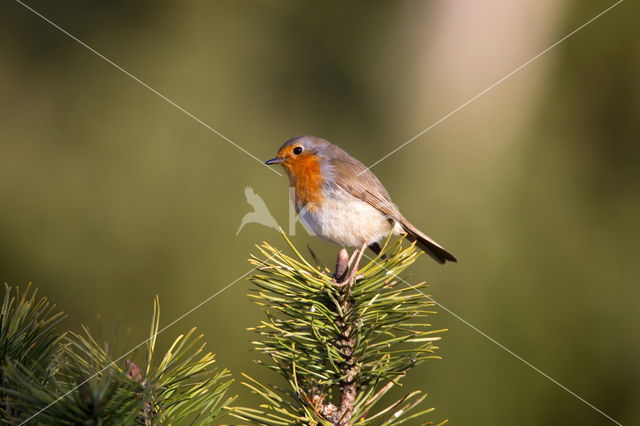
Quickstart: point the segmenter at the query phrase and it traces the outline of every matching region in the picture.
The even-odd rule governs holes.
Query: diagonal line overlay
[[[420,132],[368,167],[370,169],[405,147],[473,102],[578,32],[623,2],[625,0],[619,0],[547,48],[459,106]],[[264,166],[261,160],[205,122],[100,53],[28,5],[19,0],[15,1],[21,5],[126,75],[185,114]],[[399,280],[435,303],[448,313],[532,369],[617,425],[623,425],[538,368],[460,316],[418,289],[407,281],[393,274]],[[218,291],[205,299],[158,331],[158,334],[162,333],[207,303],[251,273],[256,268],[252,268]],[[112,366],[148,342],[148,338],[78,385],[49,404],[20,424],[25,424],[93,378]],[[270,170],[279,175],[282,175],[274,169],[264,165]],[[365,254],[367,258],[379,265],[377,261]]]
[[[26,424],[40,414],[97,376],[109,368],[117,366],[116,364],[148,342],[152,338],[150,337],[141,342],[125,353],[116,359],[112,361],[106,366],[89,377],[67,392],[60,396],[55,400],[43,408],[21,423],[20,422],[19,426]],[[159,335],[180,321],[237,283],[257,268],[254,267],[241,275],[221,289],[208,297],[159,330],[158,331],[155,336]]]
[[[595,406],[553,378],[519,355],[515,353],[492,337],[451,310],[417,288],[402,278],[392,272],[379,263],[376,259],[364,254],[365,257],[379,266],[409,287],[421,294],[426,298],[433,302],[455,318],[499,347],[538,373],[570,394],[618,426],[623,425]]]
[[[358,174],[359,175],[370,169],[405,147],[461,110],[521,70],[578,32],[623,2],[625,0],[619,0],[586,22],[563,37],[559,40],[536,55],[532,58],[521,65],[474,96],[444,116],[427,127],[369,166]]]
[[[185,114],[223,139],[273,172],[281,176],[283,175],[276,170],[268,166],[261,160],[217,130],[184,108],[132,74],[105,56],[43,15],[31,7],[20,0],[15,1],[69,37],[129,77]]]

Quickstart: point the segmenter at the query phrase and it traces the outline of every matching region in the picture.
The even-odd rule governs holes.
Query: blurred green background
[[[638,251],[640,206],[640,6],[624,2],[373,168],[409,219],[456,254],[461,263],[442,267],[424,257],[411,270],[410,281],[429,280],[436,300],[621,423],[640,424],[640,296]],[[19,4],[5,0],[0,15],[0,279],[13,284],[33,282],[71,316],[66,326],[93,325],[101,313],[105,327],[120,319],[132,327],[132,345],[147,334],[154,294],[160,294],[164,325],[249,270],[246,258],[260,240],[284,245],[276,231],[251,223],[235,236],[242,216],[253,209],[245,201],[244,188],[251,185],[282,225],[288,224],[288,183]],[[31,1],[32,7],[259,158],[268,160],[283,141],[297,134],[316,134],[334,142],[370,165],[614,3],[607,1],[390,1],[378,2],[222,1],[218,2]],[[421,388],[430,394],[426,403],[437,408],[432,420],[448,419],[454,425],[606,425],[612,422],[442,309],[432,323],[449,329],[441,345],[442,360],[424,364],[408,377],[407,388]],[[165,341],[196,324],[205,334],[222,367],[268,378],[251,360],[249,328],[263,316],[246,298],[249,282],[242,280],[167,330]],[[309,237],[298,225],[295,241],[303,247],[307,243],[330,265],[337,248]],[[256,403],[237,385],[243,404]]]

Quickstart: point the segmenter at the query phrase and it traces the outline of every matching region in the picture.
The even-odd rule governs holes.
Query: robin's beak
[[[267,165],[280,164],[284,162],[284,159],[277,157],[271,159],[266,161],[265,164]]]

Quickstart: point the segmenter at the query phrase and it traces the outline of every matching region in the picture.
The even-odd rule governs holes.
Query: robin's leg
[[[355,258],[356,257],[359,250],[355,249],[351,255],[348,260],[348,267],[351,267]]]
[[[357,275],[359,264],[366,249],[368,246],[365,242],[361,247],[354,252],[355,260],[348,275],[340,284],[348,283],[353,281]]]
[[[359,251],[358,249],[354,250],[350,257],[347,251],[344,247],[338,253],[337,257],[336,268],[333,277],[334,281],[338,284],[341,285],[348,281],[348,277],[347,275],[352,264]]]

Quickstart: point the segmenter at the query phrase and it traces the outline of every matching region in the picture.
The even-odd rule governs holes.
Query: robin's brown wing
[[[393,203],[387,191],[377,177],[360,162],[335,145],[332,147],[340,151],[330,156],[334,159],[331,163],[333,173],[338,186],[353,196],[366,202],[374,207],[391,219],[395,221],[401,221],[403,217]]]
[[[450,261],[457,262],[456,258],[441,246],[422,232],[408,221],[404,217],[393,203],[387,191],[377,177],[359,161],[350,156],[339,148],[341,155],[337,151],[332,158],[340,158],[331,162],[336,184],[351,195],[369,204],[378,210],[393,222],[397,222],[403,227],[410,241],[415,241],[416,245],[441,264]]]

